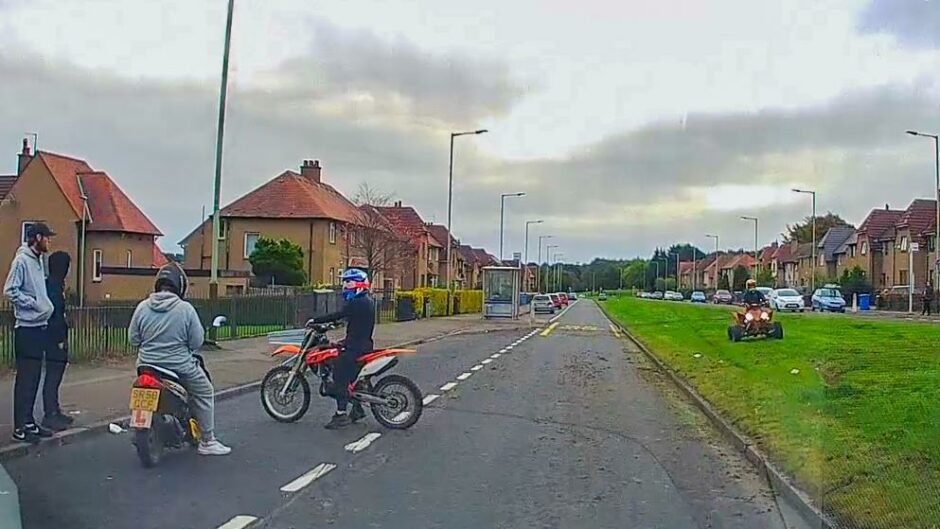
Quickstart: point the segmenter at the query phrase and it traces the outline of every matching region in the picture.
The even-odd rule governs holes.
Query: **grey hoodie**
[[[204,332],[196,311],[192,305],[170,292],[155,292],[137,305],[128,329],[130,343],[138,349],[138,364],[145,363],[153,364],[172,370],[179,367],[188,366],[193,363],[192,353],[202,346],[204,339]]]
[[[13,303],[16,327],[40,327],[46,325],[53,312],[53,305],[47,294],[45,276],[41,259],[28,246],[24,245],[17,250],[4,286],[4,294]]]

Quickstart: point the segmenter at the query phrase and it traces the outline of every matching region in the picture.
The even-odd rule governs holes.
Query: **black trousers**
[[[334,397],[336,401],[338,411],[344,411],[347,409],[349,400],[348,394],[348,386],[355,378],[358,375],[359,369],[356,359],[365,352],[358,349],[351,349],[345,348],[340,354],[333,364]]]
[[[43,361],[45,360],[46,374],[43,386],[43,406],[45,414],[60,413],[59,389],[67,364],[67,351],[51,340],[47,327],[17,327],[14,333],[14,344],[15,362],[17,371],[14,386],[14,428],[21,428],[28,424],[34,424],[33,410],[42,375]]]
[[[924,298],[923,303],[922,315],[930,315],[931,313],[931,301]]]

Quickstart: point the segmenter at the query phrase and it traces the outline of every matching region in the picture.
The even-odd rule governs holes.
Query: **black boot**
[[[349,416],[351,422],[357,422],[365,417],[365,413],[363,408],[361,404],[355,401],[352,405],[352,409]]]
[[[348,413],[338,413],[334,414],[330,421],[324,426],[327,429],[338,429],[343,428],[349,426],[352,422]]]

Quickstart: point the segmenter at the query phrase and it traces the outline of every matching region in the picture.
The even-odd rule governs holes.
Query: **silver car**
[[[533,297],[532,304],[532,310],[536,313],[543,312],[553,314],[555,313],[555,306],[549,295],[540,294]]]

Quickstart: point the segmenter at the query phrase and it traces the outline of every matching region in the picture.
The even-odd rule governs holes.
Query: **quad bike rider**
[[[767,301],[763,294],[756,288],[756,280],[750,279],[746,282],[747,290],[743,297],[744,312],[734,313],[734,323],[728,329],[728,338],[736,343],[745,337],[766,336],[779,339],[783,339],[783,328],[779,322],[772,321],[773,313],[767,306]]]

